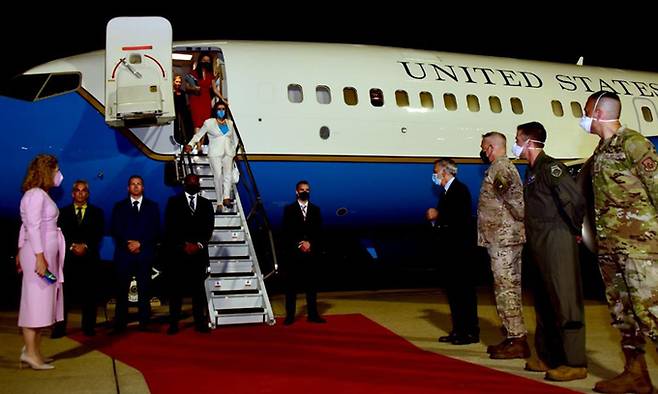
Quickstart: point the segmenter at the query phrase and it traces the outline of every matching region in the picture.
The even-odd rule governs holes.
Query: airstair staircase
[[[210,263],[205,285],[211,328],[223,325],[258,323],[275,324],[274,316],[265,285],[265,278],[261,271],[245,213],[236,185],[233,184],[231,194],[234,205],[230,208],[224,207],[215,213],[215,226],[208,248]],[[200,195],[210,200],[214,208],[223,201],[217,196],[214,187],[213,175],[207,155],[177,155],[177,171],[181,180],[188,173],[199,175],[201,187]]]

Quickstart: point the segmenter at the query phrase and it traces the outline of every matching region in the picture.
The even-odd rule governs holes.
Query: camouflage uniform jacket
[[[658,219],[657,215],[658,197],[658,156],[652,143],[638,132],[622,127],[610,138],[601,142],[595,151],[593,157],[593,175],[592,180],[594,193],[595,215],[599,255],[622,254],[634,257],[658,257]]]
[[[508,246],[521,244],[525,242],[523,185],[519,174],[516,168],[507,157],[499,157],[487,169],[481,186],[478,204],[478,245],[486,247],[491,245],[496,246]]]

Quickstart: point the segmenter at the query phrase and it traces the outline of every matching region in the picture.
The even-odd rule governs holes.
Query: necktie
[[[301,205],[301,208],[303,215],[305,221],[306,219],[307,206],[305,205]]]
[[[133,212],[136,214],[140,213],[139,212],[139,201],[133,201]]]
[[[196,196],[191,195],[190,197],[189,206],[193,213],[195,211],[195,207],[194,198]]]
[[[82,213],[82,207],[77,207],[77,211],[76,216],[78,226],[80,224],[81,224],[83,218]]]

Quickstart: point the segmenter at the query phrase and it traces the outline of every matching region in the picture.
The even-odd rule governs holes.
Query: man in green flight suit
[[[592,157],[592,181],[594,196],[594,208],[598,247],[598,262],[606,288],[606,294],[613,323],[622,333],[621,345],[625,358],[624,370],[619,376],[596,383],[594,391],[606,393],[630,392],[647,393],[653,390],[644,355],[645,336],[656,344],[658,339],[658,156],[652,143],[639,133],[620,124],[621,103],[617,94],[600,90],[587,98],[580,124],[583,129],[600,137],[600,142]]]
[[[527,371],[546,372],[545,379],[557,381],[567,381],[587,378],[585,343],[584,308],[578,249],[576,236],[580,234],[585,210],[585,201],[565,165],[544,153],[544,147],[547,136],[544,126],[538,122],[530,122],[518,126],[513,152],[515,156],[527,159],[529,163],[524,187],[526,242],[526,246],[531,261],[530,272],[536,315],[535,345],[539,360],[530,360],[526,365]]]

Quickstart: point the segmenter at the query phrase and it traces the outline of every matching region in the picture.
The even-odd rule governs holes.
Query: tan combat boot
[[[527,361],[524,368],[525,370],[535,372],[546,372],[550,369],[548,365],[547,365],[540,359],[539,358],[535,359],[534,358]]]
[[[500,343],[493,345],[488,345],[487,348],[487,353],[490,354],[495,352],[502,348],[507,344],[508,340],[509,339],[505,338]]]
[[[619,375],[610,379],[597,382],[594,388],[594,391],[602,393],[653,393],[653,387],[651,382],[643,352],[636,349],[628,349],[624,348],[623,350],[626,362],[623,372]]]
[[[556,368],[550,369],[546,372],[545,379],[553,381],[570,381],[580,379],[585,379],[587,376],[587,368],[583,367],[574,367],[563,365],[561,365]]]
[[[529,358],[531,354],[530,349],[528,345],[526,335],[518,338],[508,338],[503,346],[495,348],[493,350],[490,354],[490,359],[504,359],[525,358]]]

